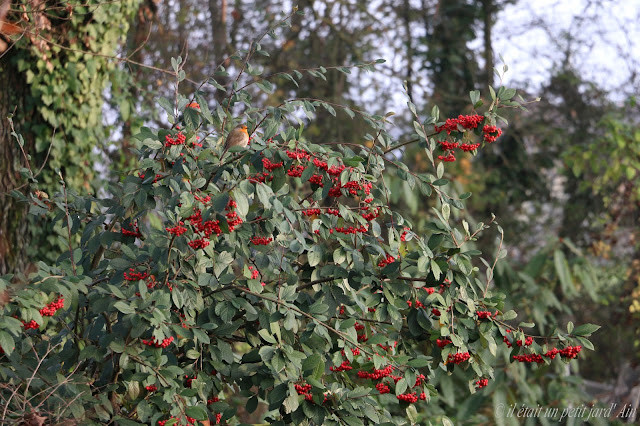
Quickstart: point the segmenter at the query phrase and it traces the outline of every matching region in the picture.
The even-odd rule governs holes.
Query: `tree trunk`
[[[227,0],[209,0],[209,9],[211,16],[211,28],[213,40],[214,61],[216,66],[224,59],[228,51],[227,24]],[[215,98],[220,104],[227,94],[217,89],[215,93]],[[228,83],[228,78],[218,77],[216,78],[218,83],[224,86]]]
[[[493,0],[482,0],[482,4],[484,24],[484,58],[485,62],[484,67],[485,80],[484,82],[487,87],[493,84],[493,71],[494,65],[492,43],[492,24]]]
[[[30,241],[29,222],[27,218],[28,206],[19,202],[9,194],[12,190],[17,189],[26,194],[30,189],[20,175],[19,171],[22,167],[26,167],[26,161],[15,138],[11,134],[11,128],[7,118],[9,114],[14,114],[13,119],[16,132],[22,134],[25,140],[24,151],[31,154],[35,152],[35,142],[31,132],[23,127],[28,117],[29,126],[33,126],[39,115],[29,101],[30,91],[25,74],[19,72],[15,63],[15,49],[11,49],[5,53],[0,62],[0,121],[0,275],[24,272],[28,266],[27,249]],[[36,165],[32,161],[32,168]]]
[[[156,17],[158,0],[144,0],[140,5],[129,33],[129,44],[128,49],[130,58],[134,61],[140,63],[144,61],[145,44],[150,34],[151,28]],[[139,99],[139,85],[144,76],[143,68],[138,66],[132,71],[134,83],[129,85],[129,93],[131,101],[130,116],[125,119],[123,126],[122,148],[112,155],[123,155],[125,167],[128,168],[136,162],[137,158],[130,150],[135,145],[132,142],[132,132],[133,116],[137,115]]]

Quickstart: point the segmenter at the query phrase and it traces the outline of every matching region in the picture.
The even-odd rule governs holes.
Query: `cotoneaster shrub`
[[[396,424],[417,421],[418,412],[427,412],[430,398],[439,391],[429,381],[456,370],[464,370],[471,393],[490,384],[499,344],[511,347],[510,361],[543,364],[572,360],[588,342],[585,337],[598,328],[589,324],[541,339],[524,333],[533,324],[513,322],[517,313],[504,310],[505,295],[492,291],[493,268],[507,253],[501,248],[493,260],[466,246],[492,225],[502,234],[494,219],[473,229],[452,219],[452,209],[463,209],[466,196],[448,194],[444,163],[453,159],[456,151],[474,151],[486,143],[500,143],[499,109],[519,106],[513,89],[491,89],[491,102],[485,109],[477,91],[470,94],[476,113],[442,121],[436,108],[426,120],[418,119],[413,103],[415,142],[425,149],[433,172],[418,175],[388,154],[398,145],[384,129],[388,118],[360,113],[372,128],[371,147],[357,143],[329,144],[305,138],[303,124],[289,124],[302,111],[311,116],[319,106],[336,115],[335,105],[305,98],[262,109],[252,106],[249,87],[228,89],[226,100],[211,111],[202,93],[158,102],[168,111],[169,129],[143,129],[138,138],[139,168],[108,188],[108,196],[99,198],[72,193],[65,188],[49,200],[36,192],[29,200],[33,215],[51,215],[67,229],[69,250],[54,266],[41,263],[26,283],[10,285],[11,276],[1,278],[0,342],[1,420],[8,421],[37,416],[54,423],[72,418],[84,424],[235,424],[248,421],[276,424]],[[390,210],[385,176],[392,172],[435,205],[427,233],[417,234],[401,212]],[[233,149],[221,159],[223,137],[240,121],[247,122],[252,137],[248,149]],[[255,83],[266,92],[274,88],[268,78]],[[184,76],[178,59],[173,64],[179,82]],[[242,117],[234,118],[232,112],[244,106]],[[301,79],[301,73],[291,72],[289,79]],[[259,43],[246,57],[259,50]]]

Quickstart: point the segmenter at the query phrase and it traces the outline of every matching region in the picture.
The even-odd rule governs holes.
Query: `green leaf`
[[[289,383],[289,395],[284,401],[283,405],[286,413],[291,413],[297,409],[299,405],[299,397],[296,391],[293,383]]]
[[[271,208],[271,204],[270,199],[272,193],[271,188],[270,188],[266,185],[262,183],[258,183],[256,186],[256,191],[259,199],[262,204],[263,204],[264,208],[268,209]]]
[[[187,407],[185,410],[185,414],[197,420],[204,420],[208,419],[206,410],[198,406],[190,406],[192,407]]]
[[[215,211],[219,213],[223,212],[224,210],[227,206],[229,202],[230,197],[229,197],[228,193],[223,193],[216,195],[212,200],[212,206]]]
[[[407,390],[408,386],[407,382],[405,378],[401,378],[396,384],[396,389],[395,391],[396,395],[400,395],[404,393]]]
[[[321,379],[324,373],[325,369],[325,363],[322,356],[319,354],[312,354],[305,359],[302,364],[302,369],[307,375],[315,378],[319,380]]]
[[[11,335],[4,331],[0,331],[0,346],[7,355],[11,355],[14,349],[15,344],[13,339]]]
[[[513,310],[510,310],[502,314],[502,320],[506,320],[505,321],[509,320],[514,319],[517,317],[517,313]]]
[[[431,259],[431,262],[430,262],[432,274],[433,274],[436,280],[439,280],[441,273],[442,272],[437,262],[433,259]]]
[[[512,99],[515,95],[516,93],[516,89],[511,88],[507,88],[503,90],[499,97],[500,100],[508,100]]]
[[[577,327],[573,330],[573,334],[577,336],[589,336],[594,332],[601,328],[601,326],[587,323],[588,324],[583,324]],[[569,332],[568,330],[569,334],[571,334],[570,330]]]
[[[256,82],[256,86],[265,92],[270,94],[274,92],[274,87],[272,83],[267,80],[264,80]]]
[[[554,264],[556,269],[563,293],[566,295],[570,295],[574,293],[575,289],[569,268],[568,263],[564,254],[561,250],[557,249],[554,252]]]
[[[412,423],[410,424],[416,424],[418,420],[418,414],[415,405],[411,404],[406,408],[406,412],[408,420]]]
[[[247,196],[242,191],[238,190],[239,191],[234,192],[234,199],[237,205],[237,209],[238,213],[242,216],[246,216],[249,210],[249,204]]]
[[[247,402],[246,406],[246,410],[250,413],[253,413],[256,409],[258,405],[258,399],[256,396],[252,396]]]
[[[420,368],[425,367],[431,363],[430,359],[425,357],[422,357],[414,359],[408,361],[407,365],[411,367],[418,368]]]
[[[155,150],[157,150],[162,149],[163,145],[161,142],[153,139],[148,138],[144,140],[143,145]]]
[[[317,265],[321,262],[322,258],[322,249],[320,246],[314,245],[308,253],[308,259],[309,265],[313,267]]]
[[[128,304],[122,301],[119,301],[114,304],[114,307],[124,314],[133,314],[137,311],[136,310]]]

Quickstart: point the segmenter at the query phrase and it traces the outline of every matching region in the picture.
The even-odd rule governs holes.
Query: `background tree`
[[[0,103],[3,118],[0,122],[0,144],[2,156],[0,196],[3,200],[0,221],[0,273],[24,271],[34,259],[56,258],[60,248],[56,234],[59,231],[29,219],[23,206],[16,202],[9,194],[16,189],[24,194],[30,191],[30,185],[18,184],[25,168],[24,157],[17,147],[6,117],[14,113],[13,121],[17,131],[25,135],[25,148],[32,157],[35,175],[41,183],[40,188],[46,195],[58,185],[54,169],[60,169],[71,188],[88,190],[94,185],[95,169],[95,150],[102,147],[107,135],[102,124],[103,93],[117,68],[110,58],[125,36],[130,18],[135,9],[136,1],[108,2],[91,1],[81,6],[65,5],[57,2],[37,1],[4,2],[9,7],[3,19],[18,28],[18,32],[5,38],[0,65],[0,82],[3,88]]]

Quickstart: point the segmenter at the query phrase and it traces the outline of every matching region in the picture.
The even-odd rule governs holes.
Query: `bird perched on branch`
[[[220,158],[222,159],[226,153],[231,147],[238,146],[244,148],[248,145],[249,137],[246,124],[240,124],[233,129],[229,134],[225,142],[223,151]]]

